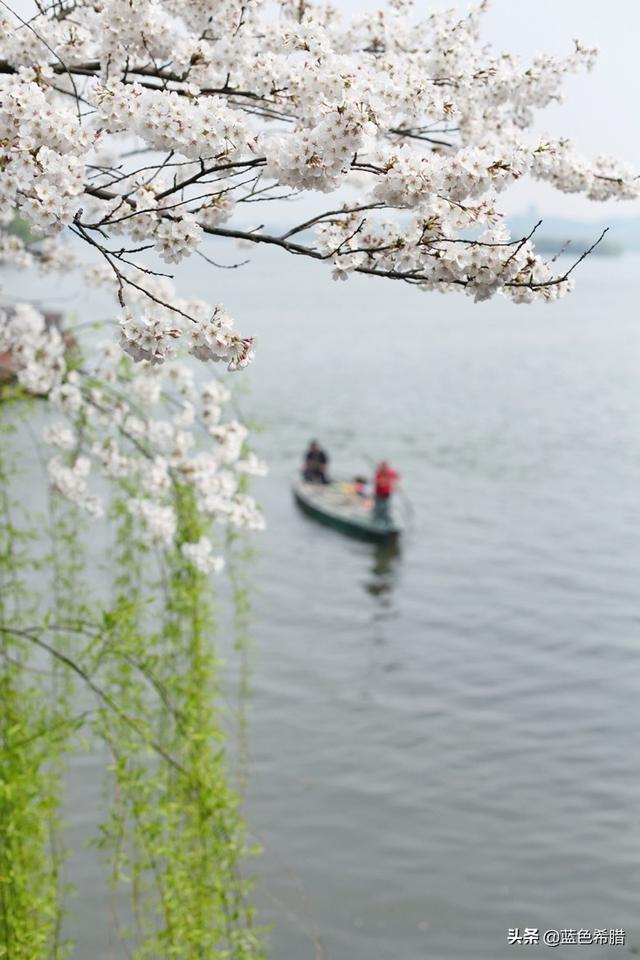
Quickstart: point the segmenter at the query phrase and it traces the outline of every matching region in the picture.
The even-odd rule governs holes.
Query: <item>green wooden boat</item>
[[[387,543],[396,541],[402,530],[392,519],[390,523],[382,524],[373,520],[370,501],[349,489],[350,485],[341,483],[319,484],[308,483],[301,480],[294,480],[292,490],[296,502],[304,512],[318,521],[350,536],[374,542]]]

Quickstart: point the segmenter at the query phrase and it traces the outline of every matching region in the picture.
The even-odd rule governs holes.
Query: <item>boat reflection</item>
[[[399,566],[398,562],[401,555],[400,541],[377,544],[372,552],[373,562],[369,571],[369,576],[364,583],[364,587],[367,593],[379,599],[385,605],[389,604],[391,594],[396,584]]]

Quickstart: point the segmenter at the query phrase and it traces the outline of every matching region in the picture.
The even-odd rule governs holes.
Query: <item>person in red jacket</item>
[[[375,477],[375,497],[373,511],[373,520],[378,523],[383,524],[389,524],[391,520],[390,509],[390,499],[399,480],[399,474],[383,460],[378,466]]]

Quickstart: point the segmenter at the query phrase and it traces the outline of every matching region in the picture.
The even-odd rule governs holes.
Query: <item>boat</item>
[[[293,481],[292,489],[294,498],[299,507],[312,518],[345,534],[361,539],[379,543],[394,543],[400,535],[402,528],[392,520],[385,523],[372,520],[371,499],[363,497],[354,490],[352,484],[335,482],[327,484],[311,483],[297,479]]]

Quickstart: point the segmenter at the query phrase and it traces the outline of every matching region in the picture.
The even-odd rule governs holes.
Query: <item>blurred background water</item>
[[[553,306],[518,307],[499,299],[479,306],[456,294],[445,298],[374,278],[335,283],[325,267],[261,250],[248,267],[224,272],[190,260],[180,289],[225,302],[243,333],[256,333],[258,354],[238,401],[243,414],[262,425],[256,447],[270,465],[269,477],[255,485],[269,523],[249,572],[253,595],[247,818],[265,853],[253,866],[261,918],[270,925],[273,960],[479,960],[548,948],[507,946],[508,927],[627,928],[627,943],[616,955],[640,947],[640,769],[640,657],[638,575],[640,552],[640,336],[637,305],[638,256],[590,258],[580,269],[576,293]],[[336,475],[367,471],[367,457],[387,457],[399,471],[413,508],[399,554],[393,556],[315,524],[296,510],[288,486],[311,436],[326,445]],[[96,759],[88,756],[74,770],[70,816],[82,873],[75,918],[80,957],[120,957],[119,951],[97,945],[104,905],[97,870],[82,844],[101,801]],[[104,301],[92,292],[68,301],[66,289],[33,279],[27,296],[55,298],[83,320],[107,316]],[[609,946],[563,946],[555,957],[611,955]],[[5,294],[25,292],[24,277],[3,273]],[[212,256],[230,263],[229,254],[212,246]],[[229,680],[235,679],[234,659],[228,656]]]

